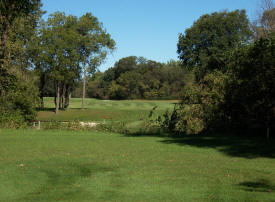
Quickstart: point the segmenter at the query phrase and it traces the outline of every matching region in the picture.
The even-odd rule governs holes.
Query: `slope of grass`
[[[229,149],[227,142],[218,136],[210,138],[188,137],[179,140],[175,139],[156,137],[128,137],[117,134],[83,132],[57,131],[15,130],[0,130],[0,201],[111,201],[275,201],[275,163],[274,158],[263,155],[249,157],[224,152],[223,147]],[[235,139],[234,147],[240,147],[251,146],[251,142]]]
[[[54,115],[54,105],[53,98],[45,98],[45,110],[38,112],[37,120],[52,120],[69,121],[73,120],[86,121],[91,121],[102,122],[105,116],[107,117],[107,121],[120,121],[131,122],[138,121],[144,118],[148,117],[150,111],[153,107],[157,106],[154,115],[155,116],[162,114],[168,109],[169,110],[173,109],[175,103],[179,101],[164,101],[132,100],[124,100],[120,101],[108,100],[101,100],[93,99],[89,98],[85,99],[85,110],[81,110],[81,98],[72,98],[71,101],[70,108],[64,111],[60,111],[58,115]]]

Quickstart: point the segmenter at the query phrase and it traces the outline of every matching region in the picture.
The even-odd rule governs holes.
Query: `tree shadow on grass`
[[[260,179],[256,181],[249,181],[243,182],[237,185],[239,186],[244,190],[250,192],[274,192],[275,190],[275,185],[273,184],[269,181],[265,179]]]
[[[56,108],[36,108],[37,111],[54,112],[55,112]],[[80,107],[68,107],[70,108],[66,108],[62,109],[64,108],[59,108],[59,111],[65,111],[70,109],[75,110],[79,110],[83,108]],[[90,108],[85,108],[83,109],[87,110]]]
[[[165,132],[160,128],[159,127],[153,128],[152,127],[148,130],[144,130],[144,128],[140,129],[142,130],[128,131],[128,133],[125,133],[124,136],[129,137],[168,137],[169,135],[169,134]]]
[[[55,112],[55,108],[36,108],[36,111],[51,112]]]
[[[225,153],[225,154],[233,157],[256,158],[260,157],[275,158],[275,140],[273,139],[268,140],[263,138],[256,137],[229,135],[214,135],[204,134],[202,135],[191,135],[178,138],[170,138],[161,140],[162,143],[169,144],[177,144],[183,146],[187,145],[192,146],[206,148],[214,148],[221,152]]]
[[[83,185],[78,184],[82,179],[89,178],[99,173],[108,172],[113,171],[113,168],[108,168],[92,164],[67,163],[53,162],[51,166],[40,170],[35,172],[41,172],[45,174],[47,180],[36,190],[26,195],[22,198],[17,199],[17,201],[54,201],[65,200],[76,201],[81,198],[87,198],[93,197],[93,193],[87,191]]]

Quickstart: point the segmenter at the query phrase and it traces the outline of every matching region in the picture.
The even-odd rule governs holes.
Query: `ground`
[[[162,114],[166,109],[173,110],[174,104],[180,102],[177,100],[128,100],[120,100],[122,101],[109,100],[85,99],[85,110],[80,110],[81,106],[81,98],[75,98],[71,99],[71,103],[70,108],[64,111],[61,110],[57,116],[53,113],[55,109],[54,106],[53,98],[45,98],[45,109],[38,112],[37,120],[67,120],[92,121],[103,122],[104,116],[106,116],[108,121],[137,121],[142,118],[148,117],[150,110],[157,106],[156,110],[156,114]]]
[[[118,201],[270,201],[275,201],[275,155],[274,140],[269,140],[258,138],[250,138],[231,135],[213,134],[208,134],[197,136],[186,136],[179,138],[174,138],[166,136],[150,136],[141,134],[137,136],[112,133],[88,131],[48,130],[22,129],[15,130],[0,129],[0,201]],[[76,105],[72,104],[73,109],[63,111],[56,117],[50,108],[39,113],[39,119],[53,118],[59,120],[79,114],[79,119],[83,121],[100,121],[108,111],[107,117],[118,117],[131,123],[135,123],[137,117],[147,116],[150,110],[155,104],[159,104],[157,114],[165,111],[167,107],[172,109],[173,101],[108,101],[88,100],[91,104],[87,104],[89,113],[78,109],[79,100],[75,99]],[[46,102],[52,108],[51,99],[47,97]],[[125,114],[129,117],[124,119]]]

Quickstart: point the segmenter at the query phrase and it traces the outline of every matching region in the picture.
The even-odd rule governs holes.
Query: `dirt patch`
[[[79,122],[81,126],[86,127],[94,127],[100,123],[90,122]]]

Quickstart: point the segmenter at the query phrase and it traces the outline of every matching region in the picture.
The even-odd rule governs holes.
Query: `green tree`
[[[3,68],[6,51],[6,47],[8,39],[9,32],[11,31],[13,24],[15,20],[21,17],[25,17],[33,15],[35,15],[36,12],[40,12],[40,9],[41,5],[40,0],[24,0],[20,1],[16,0],[1,0],[0,3],[0,35],[1,39],[0,46],[0,68]]]
[[[101,84],[102,78],[104,74],[102,72],[98,71],[90,77],[88,77],[87,94],[88,97],[97,98],[99,99],[104,98],[104,88],[101,87]]]
[[[136,99],[141,97],[140,92],[140,87],[142,80],[142,78],[140,74],[134,71],[129,71],[122,74],[121,75],[117,80],[117,83],[125,89],[124,93],[122,93],[126,96],[124,98]]]
[[[271,33],[275,31],[275,3],[272,1],[274,0],[261,0],[260,7],[257,12],[258,16],[256,17],[257,19],[252,23],[252,27],[256,39],[260,39],[261,37],[265,37]]]
[[[249,44],[252,34],[249,26],[249,22],[247,18],[244,10],[237,10],[232,12],[216,12],[209,15],[207,14],[202,16],[194,23],[192,27],[186,30],[184,35],[180,33],[178,45],[178,54],[184,66],[193,71],[189,75],[183,90],[183,97],[182,104],[179,105],[170,116],[166,116],[164,123],[172,132],[181,133],[197,134],[204,130],[211,129],[224,128],[227,122],[230,118],[222,108],[226,103],[226,95],[228,91],[228,87],[230,82],[230,70],[229,66],[231,61],[229,57],[233,51]],[[194,73],[195,79],[191,80]]]
[[[267,133],[273,127],[274,131],[275,115],[275,101],[274,96],[275,92],[274,88],[275,82],[275,34],[273,33],[264,38],[257,40],[249,46],[235,51],[231,58],[231,63],[229,66],[230,72],[229,76],[230,80],[225,96],[226,100],[224,110],[228,117],[230,117],[232,127],[236,129],[242,129],[247,130],[252,128],[261,130],[266,127]]]
[[[177,43],[179,57],[185,66],[191,69],[195,69],[196,79],[198,80],[202,79],[207,72],[215,70],[222,70],[226,67],[225,63],[228,52],[242,44],[247,44],[251,37],[251,32],[246,14],[244,10],[237,10],[232,12],[215,12],[211,14],[207,14],[202,16],[194,23],[192,27],[186,30],[184,34],[180,34],[178,44]]]
[[[77,51],[78,46],[79,42],[79,36],[76,28],[77,22],[77,18],[74,16],[65,16],[64,13],[57,12],[50,15],[48,19],[45,23],[41,29],[41,40],[40,45],[42,48],[42,54],[41,58],[38,58],[38,62],[41,61],[44,69],[42,72],[47,72],[47,76],[54,80],[55,92],[55,103],[56,107],[55,112],[57,114],[60,107],[64,109],[64,98],[66,91],[66,86],[70,84],[75,79],[79,78],[80,74],[80,68],[79,63],[80,57]]]
[[[98,66],[103,62],[107,55],[110,51],[114,50],[115,46],[115,42],[103,27],[101,22],[99,22],[97,18],[90,13],[86,13],[86,14],[79,18],[77,26],[77,31],[79,35],[79,44],[77,49],[80,57],[80,66],[82,67],[83,79],[82,103],[82,109],[84,109],[84,101],[86,92],[85,88],[86,84],[86,74],[93,74]]]
[[[15,123],[19,124],[23,121],[29,121],[34,119],[36,113],[35,109],[38,96],[37,89],[35,86],[36,78],[32,71],[29,69],[30,65],[30,56],[28,53],[27,48],[35,32],[39,18],[40,18],[42,13],[40,9],[40,1],[0,1],[0,22],[1,20],[0,29],[1,38],[0,47],[0,115],[0,121],[2,124]]]
[[[186,70],[182,68],[179,61],[171,61],[166,64],[161,63],[143,58],[144,57],[129,56],[121,59],[115,63],[114,67],[112,67],[105,71],[99,81],[97,81],[97,92],[101,92],[101,98],[120,99],[142,99],[163,98],[176,99],[180,98],[180,93],[182,89],[184,77]],[[94,90],[96,85],[93,85]]]

